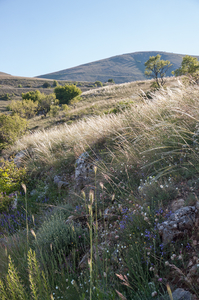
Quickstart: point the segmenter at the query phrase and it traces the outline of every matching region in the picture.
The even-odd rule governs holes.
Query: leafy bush
[[[18,168],[12,159],[12,161],[9,161],[2,159],[0,161],[0,180],[1,192],[6,192],[4,193],[9,194],[15,191],[19,190],[20,186],[21,186],[21,182],[25,180],[26,176],[26,172],[24,168]]]
[[[95,81],[95,85],[98,87],[102,87],[103,85],[101,81]]]
[[[35,102],[39,100],[41,96],[41,94],[39,90],[35,90],[37,91],[31,91],[26,93],[22,93],[22,95],[21,95],[23,99],[29,100],[30,99],[34,101]]]
[[[26,176],[26,172],[24,168],[22,168],[18,169],[14,162],[15,161],[6,161],[4,159],[0,160],[0,185],[1,189],[0,198],[0,213],[4,212],[4,211],[8,210],[9,207],[14,199],[15,195],[13,192],[15,192],[19,190],[21,186],[21,182],[25,180]]]
[[[66,104],[62,104],[62,110],[64,111],[68,111],[69,109],[68,105]]]
[[[4,94],[3,93],[0,97],[1,100],[10,100],[10,94],[8,93]]]
[[[108,79],[108,82],[111,83],[115,83],[113,79]]]
[[[74,98],[81,94],[82,92],[79,88],[74,85],[66,85],[62,86],[57,86],[54,90],[56,97],[60,102],[60,104],[67,104]]]
[[[10,196],[7,195],[2,192],[0,194],[0,213],[7,211],[8,211],[9,207],[10,207],[12,202],[13,202],[13,197],[12,195]]]
[[[33,100],[29,99],[24,99],[21,101],[14,101],[14,99],[8,107],[8,109],[12,111],[13,113],[14,114],[18,114],[20,117],[25,118],[29,118],[27,119],[34,117],[37,111],[38,107],[38,102],[36,101],[34,102]]]
[[[60,259],[60,255],[67,257],[72,253],[76,255],[81,253],[86,242],[87,236],[87,232],[79,225],[71,223],[67,223],[64,214],[60,212],[56,213],[58,214],[53,215],[43,223],[40,229],[38,230],[37,235],[36,244],[41,251],[42,256],[46,262],[50,261],[53,253],[54,258],[58,260]]]
[[[54,117],[58,116],[60,108],[58,105],[51,105],[50,108],[49,115],[53,117]]]
[[[26,130],[27,126],[27,120],[24,119],[17,115],[11,116],[3,114],[0,114],[0,149],[2,149],[6,147],[10,144],[13,144],[17,138],[18,138],[24,134]]]
[[[55,80],[53,82],[53,87],[54,87],[58,86],[58,82],[59,81]]]
[[[43,85],[43,88],[50,88],[52,86],[47,82],[46,81]]]
[[[38,101],[38,111],[43,113],[46,117],[46,114],[50,111],[51,107],[55,104],[58,104],[59,102],[58,98],[57,100],[55,94],[53,93],[49,95],[46,95],[42,93]]]

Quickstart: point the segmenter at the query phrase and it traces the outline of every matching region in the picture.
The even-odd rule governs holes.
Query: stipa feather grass
[[[41,131],[25,136],[14,145],[19,150],[31,148],[37,158],[46,161],[53,162],[60,159],[60,155],[54,154],[62,150],[62,158],[75,147],[78,155],[88,147],[93,147],[97,143],[104,140],[111,139],[124,155],[129,159],[134,161],[140,158],[140,154],[150,150],[158,151],[165,147],[165,141],[170,141],[170,151],[176,147],[175,143],[187,144],[186,138],[192,134],[195,126],[199,119],[199,100],[199,88],[196,86],[185,88],[180,81],[178,87],[171,89],[167,88],[166,90],[162,89],[155,93],[152,100],[144,98],[141,103],[131,105],[129,109],[116,115],[114,114],[91,117],[71,125],[63,125],[50,130]],[[167,144],[165,151],[169,149]]]

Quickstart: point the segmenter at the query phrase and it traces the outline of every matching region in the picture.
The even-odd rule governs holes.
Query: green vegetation
[[[25,133],[27,126],[27,121],[24,119],[23,119],[17,115],[11,116],[3,114],[0,114],[0,149],[6,148],[7,146],[12,144],[21,136]]]
[[[199,75],[199,63],[198,58],[187,55],[185,57],[184,55],[181,65],[181,67],[172,72],[175,76],[188,75],[194,76]]]
[[[0,100],[6,100],[7,101],[11,99],[10,96],[10,95],[11,94],[8,93],[0,95]]]
[[[153,56],[151,56],[148,61],[145,62],[145,75],[148,77],[154,78],[156,83],[158,87],[163,86],[165,83],[165,78],[164,78],[169,69],[172,65],[169,60],[161,60],[161,55],[157,54],[159,55]]]
[[[11,148],[6,151],[8,156],[21,150],[26,150],[25,162],[26,186],[22,192],[20,186],[23,176],[15,179],[15,174],[23,171],[15,166],[15,172],[9,171],[14,164],[3,160],[2,174],[3,186],[8,189],[8,178],[13,185],[12,190],[18,192],[17,210],[10,209],[10,203],[4,202],[4,213],[0,215],[0,228],[4,235],[0,242],[0,298],[5,299],[36,299],[47,300],[68,299],[82,300],[86,299],[109,300],[123,299],[136,300],[167,299],[167,283],[171,286],[172,291],[178,287],[182,287],[194,294],[198,299],[199,293],[197,272],[191,275],[190,259],[197,268],[199,256],[198,247],[198,227],[197,223],[185,233],[175,238],[174,242],[164,244],[157,225],[168,220],[171,214],[172,201],[183,198],[185,205],[195,205],[199,196],[199,158],[198,154],[199,140],[198,120],[199,116],[198,89],[196,85],[185,86],[174,78],[166,80],[167,89],[158,89],[151,95],[152,101],[148,101],[145,92],[149,90],[152,81],[138,82],[121,85],[111,85],[83,93],[81,101],[74,104],[62,104],[59,114],[59,118],[52,120],[54,127],[34,132],[23,137]],[[81,176],[81,187],[78,191],[75,169],[78,165],[77,159],[85,150],[89,156],[86,165],[88,169],[87,176]],[[53,118],[51,109],[60,108],[55,104],[51,104],[50,111],[46,118],[35,117],[35,122],[49,121]],[[58,123],[63,120],[72,121],[70,125]]]
[[[109,78],[111,79],[108,79],[108,82],[111,83],[115,83],[113,79]]]
[[[30,99],[28,100],[25,99],[21,101],[15,101],[13,100],[9,106],[8,104],[8,109],[13,112],[13,115],[16,114],[23,118],[27,118],[27,119],[31,118],[35,116],[38,108],[38,104],[37,100],[35,103],[34,101]]]
[[[30,91],[26,93],[22,93],[21,95],[24,100],[30,100],[35,101],[33,102],[39,101],[39,100],[41,96],[41,92],[37,90],[35,91]]]
[[[43,85],[43,88],[50,88],[51,86],[49,82],[45,82]]]
[[[53,82],[53,87],[54,87],[58,86],[58,82],[59,81],[55,80]]]
[[[95,81],[95,85],[98,87],[102,87],[103,85],[101,81]]]
[[[78,96],[82,93],[80,89],[74,85],[67,85],[63,86],[57,86],[54,90],[56,97],[60,102],[60,104],[69,104],[71,100]]]

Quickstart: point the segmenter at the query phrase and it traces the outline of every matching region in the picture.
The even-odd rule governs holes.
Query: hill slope
[[[146,78],[144,74],[145,67],[144,64],[149,58],[151,56],[155,56],[160,53],[162,59],[171,61],[173,65],[168,74],[170,77],[171,71],[179,68],[181,62],[184,55],[180,54],[171,53],[156,51],[150,51],[148,52],[138,52],[120,55],[97,61],[85,64],[75,67],[43,75],[37,76],[39,78],[43,78],[61,80],[94,81],[99,80],[105,82],[110,78],[114,79],[115,83],[121,83],[134,81],[139,80],[145,80]],[[196,57],[199,58],[199,56]]]

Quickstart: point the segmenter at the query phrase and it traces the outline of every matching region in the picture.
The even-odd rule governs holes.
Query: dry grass
[[[198,100],[199,90],[198,86],[186,88],[179,82],[178,87],[166,90],[162,89],[154,95],[153,100],[144,100],[136,104],[131,105],[127,110],[116,115],[112,114],[92,117],[78,121],[74,124],[70,125],[61,125],[49,130],[40,131],[25,136],[17,142],[14,148],[15,150],[32,149],[38,159],[48,164],[52,163],[67,156],[72,152],[78,155],[88,147],[94,148],[96,143],[106,140],[112,140],[120,151],[121,155],[121,160],[124,156],[127,160],[134,162],[140,159],[141,156],[150,152],[154,149],[163,151],[168,151],[168,147],[164,145],[170,140],[175,148],[175,141],[179,144],[187,143],[182,136],[193,134],[193,129],[199,118],[199,102]]]

